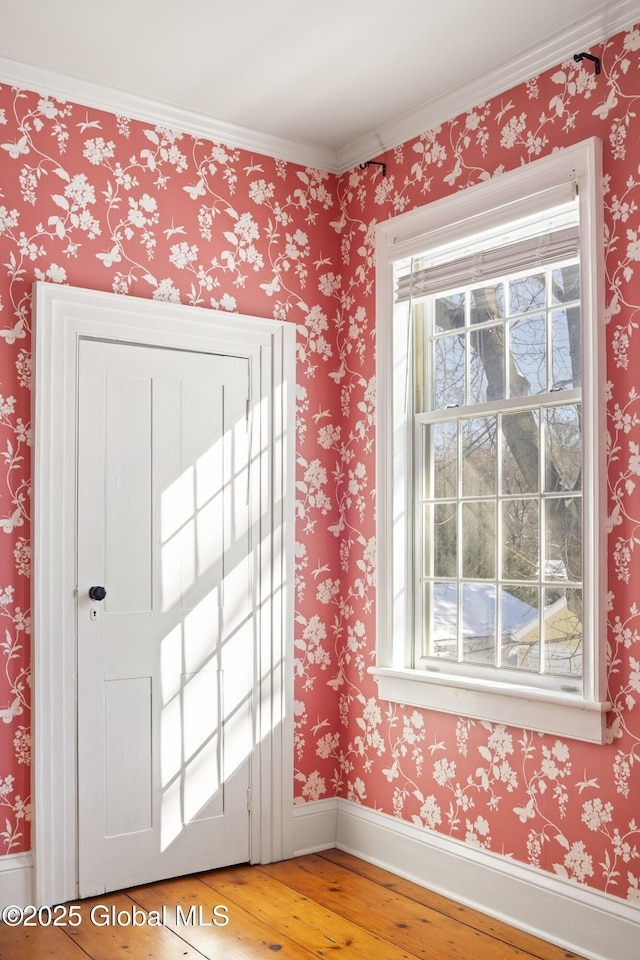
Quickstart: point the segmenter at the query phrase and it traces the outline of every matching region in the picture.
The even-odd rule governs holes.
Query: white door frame
[[[265,863],[293,856],[293,619],[295,375],[295,325],[270,320],[38,282],[34,284],[34,347],[33,420],[34,428],[33,553],[34,840],[34,903],[41,905],[63,902],[77,897],[77,881],[76,546],[78,348],[80,339],[88,338],[217,353],[221,350],[249,359],[251,372],[252,470],[258,517],[252,546],[257,553],[255,598],[258,641],[256,647],[255,744],[252,759],[251,861]]]

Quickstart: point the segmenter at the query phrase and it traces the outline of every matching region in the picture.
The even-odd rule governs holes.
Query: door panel
[[[107,374],[105,420],[106,463],[109,467],[105,474],[106,494],[104,538],[109,588],[105,609],[121,613],[152,610],[152,561],[151,540],[152,524],[150,494],[152,482],[152,448],[149,425],[152,421],[152,380],[142,377]]]
[[[151,677],[138,678],[111,680],[104,684],[105,702],[105,728],[108,733],[105,743],[105,805],[106,813],[105,836],[117,836],[151,828],[153,820],[153,801],[150,757],[152,749],[151,726]]]
[[[105,584],[106,599],[78,618],[78,705],[79,889],[82,896],[249,859],[248,793],[253,735],[254,622],[248,489],[248,363],[247,359],[83,339],[80,344],[78,430],[78,592],[84,598],[92,584]]]

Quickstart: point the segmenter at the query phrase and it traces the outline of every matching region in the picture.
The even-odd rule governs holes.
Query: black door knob
[[[104,600],[107,594],[106,589],[102,586],[92,586],[89,590],[89,596],[91,600],[96,601],[100,601]]]

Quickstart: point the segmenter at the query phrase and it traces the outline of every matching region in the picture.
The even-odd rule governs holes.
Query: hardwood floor
[[[0,960],[122,960],[257,960],[276,956],[281,960],[306,960],[335,957],[341,960],[544,960],[581,960],[577,955],[487,917],[336,849],[266,866],[240,866],[167,881],[79,902],[75,910],[56,908],[53,914],[76,926],[0,927]]]

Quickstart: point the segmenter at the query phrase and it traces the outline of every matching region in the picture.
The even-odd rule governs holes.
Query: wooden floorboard
[[[578,955],[540,939],[454,901],[337,849],[323,851],[321,857],[354,872],[404,896],[438,912],[460,925],[467,925],[499,941],[518,947],[527,955],[545,960],[567,960],[578,957]]]
[[[80,924],[63,926],[0,927],[0,960],[179,960],[295,960],[335,957],[339,960],[583,960],[575,954],[513,928],[340,851],[334,850],[265,866],[243,865],[143,886],[77,903]]]
[[[301,863],[292,861],[263,868],[270,875],[343,917],[356,927],[365,927],[381,940],[400,947],[411,957],[427,960],[442,958],[449,960],[490,960],[495,956],[496,938],[463,923],[455,923],[447,916],[354,872],[346,874],[343,868],[316,856]],[[505,960],[522,960],[525,955],[522,950],[502,940],[502,955]]]
[[[248,909],[219,895],[215,887],[215,878],[228,875],[229,871],[225,870],[195,877],[181,878],[140,888],[129,892],[136,903],[148,910],[160,910],[163,905],[170,905],[167,914],[167,922],[173,931],[188,939],[191,945],[202,952],[205,957],[221,958],[221,960],[242,960],[246,958],[278,956],[282,960],[308,960],[313,954],[293,941],[285,932],[260,919],[252,908]],[[189,908],[202,908],[201,915],[205,923],[188,924],[188,932],[178,916],[177,907],[182,908],[182,916],[189,917]],[[212,922],[211,916],[213,908],[221,904],[228,908],[228,924],[224,926],[204,925]],[[213,879],[213,883],[206,883],[207,876]]]

